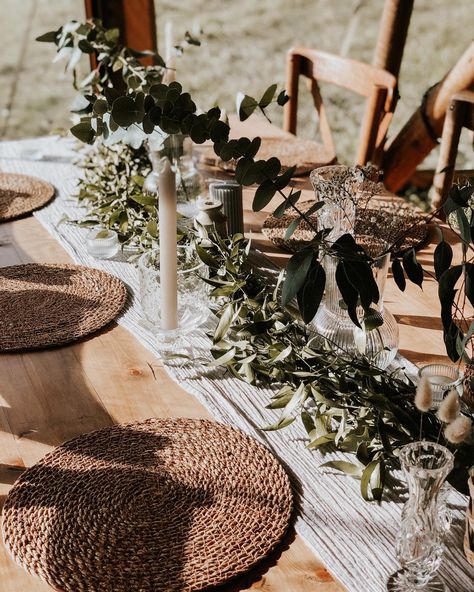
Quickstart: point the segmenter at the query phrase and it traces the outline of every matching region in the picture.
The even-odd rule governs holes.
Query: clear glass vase
[[[443,539],[446,531],[439,519],[441,501],[439,494],[445,480],[453,467],[453,454],[444,446],[426,441],[419,441],[403,447],[400,453],[400,462],[406,477],[409,491],[409,498],[402,511],[401,524],[396,543],[396,552],[402,569],[391,576],[386,587],[390,592],[443,592],[447,590],[444,584],[436,574],[441,564],[444,548]]]
[[[399,336],[398,326],[393,316],[384,306],[383,298],[391,254],[385,252],[388,245],[372,236],[357,236],[356,240],[373,259],[372,269],[380,294],[379,303],[370,305],[373,312],[367,319],[367,323],[363,323],[364,311],[362,307],[358,307],[357,314],[362,328],[357,327],[349,317],[335,279],[336,268],[338,261],[334,256],[325,255],[323,263],[326,274],[326,288],[324,298],[312,323],[315,330],[332,344],[341,356],[352,358],[362,354],[368,357],[374,364],[383,369],[387,367],[394,359],[398,350]],[[328,241],[333,242],[345,234],[355,235],[356,211],[356,198],[351,198],[351,192],[357,192],[357,185],[353,183],[347,190],[347,195],[326,198],[313,175],[312,180],[317,199],[325,199],[325,205],[321,208],[318,221],[321,227],[329,229]],[[332,170],[338,171],[341,167],[326,167]]]
[[[163,317],[161,291],[161,282],[159,250],[152,250],[143,254],[138,261],[139,291],[139,298],[143,316],[142,325],[159,338],[160,347],[170,346],[169,350],[177,345],[179,339],[187,335],[205,322],[209,315],[209,305],[207,284],[201,278],[206,276],[207,269],[198,256],[194,248],[190,245],[177,247],[178,257],[177,261],[178,319],[178,329],[167,330],[163,328]]]
[[[370,305],[373,312],[364,320],[364,311],[362,307],[357,307],[357,315],[362,328],[357,327],[350,318],[343,302],[342,297],[336,283],[335,276],[337,261],[334,257],[326,256],[323,262],[326,274],[326,289],[324,298],[312,323],[317,333],[329,341],[341,356],[351,358],[363,355],[370,359],[375,365],[383,369],[390,365],[397,353],[399,340],[398,326],[394,317],[384,306],[383,296],[391,254],[385,254],[375,259],[372,268],[375,279],[379,289],[380,296],[379,303]]]
[[[163,142],[148,141],[148,153],[152,166],[152,170],[145,180],[144,188],[148,193],[158,195],[158,180],[164,156],[169,159],[176,173],[176,178],[178,213],[185,218],[189,219],[194,218],[197,213],[197,199],[202,190],[202,178],[195,165],[193,157],[193,145],[190,137],[180,134],[175,134],[167,137]]]

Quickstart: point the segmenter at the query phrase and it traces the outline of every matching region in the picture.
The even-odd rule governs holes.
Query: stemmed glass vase
[[[453,454],[444,446],[426,441],[419,441],[403,447],[400,454],[400,461],[407,480],[409,497],[403,509],[400,530],[397,537],[396,550],[402,569],[392,575],[387,585],[388,592],[446,592],[447,588],[436,573],[441,564],[444,548],[443,540],[445,531],[439,517],[440,505],[439,492],[446,478],[453,467]]]

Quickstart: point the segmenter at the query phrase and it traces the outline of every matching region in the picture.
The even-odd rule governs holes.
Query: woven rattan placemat
[[[74,341],[100,329],[113,320],[123,308],[127,297],[127,290],[122,281],[107,273],[96,269],[75,265],[40,264],[33,263],[0,268],[0,352],[39,349],[65,344]]]
[[[288,526],[292,509],[292,495],[289,480],[281,466],[266,448],[239,430],[208,420],[180,419],[151,419],[140,422],[113,426],[81,436],[55,449],[19,478],[5,501],[2,526],[4,542],[15,560],[28,571],[39,576],[55,588],[67,592],[159,592],[196,591],[220,584],[246,571],[266,556],[282,538]]]
[[[51,200],[55,194],[55,188],[47,182],[33,176],[2,172],[0,175],[0,222],[7,221],[23,216],[43,206]]]
[[[298,138],[263,138],[261,146],[255,159],[268,159],[272,157],[277,157],[280,161],[284,170],[293,166],[297,167],[293,176],[304,176],[309,175],[312,170],[321,166],[332,164],[336,159],[332,156],[328,154],[324,146],[315,142]],[[214,151],[213,147],[207,145],[198,149],[197,153],[200,160],[205,164],[229,170],[233,168],[232,162],[225,162],[221,161]]]
[[[395,253],[402,253],[413,247],[417,248],[425,243],[428,233],[428,226],[424,218],[409,205],[400,206],[398,202],[382,201],[359,212],[356,223],[356,236],[370,236],[389,245],[396,243]],[[313,238],[314,232],[306,221],[302,220],[290,239],[285,240],[285,232],[292,221],[297,217],[297,213],[290,208],[283,217],[279,218],[269,215],[263,223],[262,232],[268,239],[279,247],[295,253],[305,242]],[[296,205],[304,213],[313,205],[315,201],[304,201]],[[311,221],[317,228],[318,222],[318,215],[316,213],[310,216]]]

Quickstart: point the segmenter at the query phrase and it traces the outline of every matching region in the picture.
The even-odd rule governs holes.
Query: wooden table
[[[115,324],[93,337],[69,346],[47,351],[0,355],[0,507],[12,485],[24,468],[32,465],[55,446],[80,434],[118,422],[140,420],[151,417],[210,417],[207,410],[169,378],[161,362],[148,351],[125,329]],[[271,557],[244,577],[218,590],[226,591],[263,590],[267,592],[342,592],[343,588],[308,549],[300,537],[291,528],[283,543]],[[401,353],[417,364],[445,360],[436,283],[427,277],[422,291],[410,283],[402,297],[392,280],[387,283],[386,304],[395,315],[400,327]],[[64,249],[51,237],[34,217],[0,225],[0,266],[30,262],[66,263],[71,261]],[[11,560],[2,544],[0,548],[0,592],[45,592],[51,588],[25,572]],[[252,190],[245,190],[246,231],[251,232],[255,244],[277,262],[283,262],[288,257],[269,244],[260,232],[265,213],[252,213],[251,208]],[[264,136],[285,135],[281,131],[257,119],[251,127],[253,133]],[[433,245],[420,252],[419,258],[424,267],[431,267]],[[304,189],[307,198],[313,194],[309,189]],[[273,202],[265,210],[272,211],[275,206]],[[308,188],[307,181],[301,185]]]

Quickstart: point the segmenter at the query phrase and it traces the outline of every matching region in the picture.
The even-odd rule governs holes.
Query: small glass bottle
[[[387,591],[392,592],[445,592],[447,589],[436,573],[440,567],[444,550],[444,530],[439,520],[439,492],[446,478],[453,467],[453,454],[442,445],[427,441],[419,441],[404,446],[400,452],[400,462],[408,482],[409,498],[403,509],[400,530],[398,534],[396,550],[402,569],[392,575],[387,584]]]

